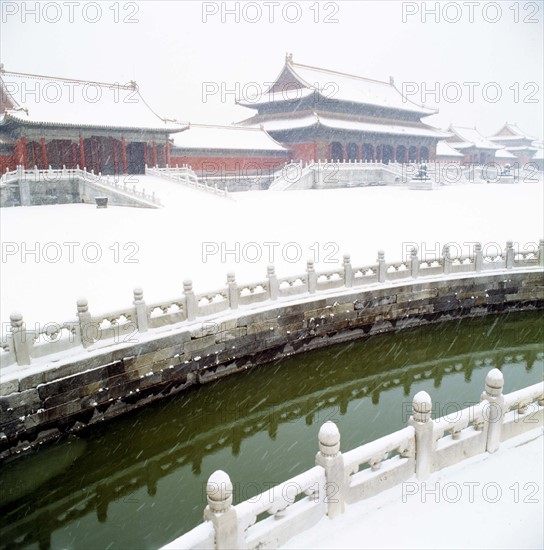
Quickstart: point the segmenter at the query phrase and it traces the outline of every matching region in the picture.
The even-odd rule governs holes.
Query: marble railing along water
[[[501,442],[544,425],[544,381],[503,396],[504,378],[500,370],[493,369],[488,372],[479,404],[470,406],[447,416],[431,419],[432,399],[426,391],[420,391],[413,397],[412,412],[407,427],[344,453],[340,449],[340,433],[334,422],[328,420],[319,431],[318,449],[314,467],[250,499],[233,506],[233,485],[227,473],[219,469],[211,475],[206,486],[207,505],[204,511],[204,522],[166,546],[162,550],[279,548],[294,536],[311,529],[325,515],[332,519],[342,514],[345,506],[373,496],[411,478],[424,482],[432,473],[482,453],[498,452]]]

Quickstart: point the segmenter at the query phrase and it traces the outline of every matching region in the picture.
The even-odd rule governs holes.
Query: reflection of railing
[[[285,400],[284,392],[279,387],[277,399],[269,393],[271,404],[256,408],[251,402],[242,410],[226,411],[222,406],[218,411],[215,406],[199,415],[190,415],[199,428],[188,438],[181,441],[174,437],[185,423],[177,414],[164,419],[171,428],[164,430],[166,436],[147,448],[140,460],[136,460],[130,449],[124,449],[122,455],[102,459],[109,465],[104,470],[99,458],[85,474],[85,480],[80,482],[77,490],[67,492],[64,485],[50,488],[41,501],[32,496],[32,510],[20,517],[19,506],[4,511],[5,526],[0,531],[0,541],[4,541],[9,548],[25,548],[42,536],[47,542],[55,531],[95,511],[101,521],[106,520],[110,503],[126,498],[138,490],[147,487],[148,494],[153,495],[160,480],[188,464],[195,475],[199,475],[202,463],[207,456],[217,453],[222,449],[231,447],[233,454],[238,454],[244,440],[266,429],[273,438],[279,426],[305,418],[308,425],[323,419],[336,419],[336,411],[343,415],[347,411],[350,400],[360,399],[371,394],[374,405],[379,401],[380,392],[402,386],[405,395],[409,395],[411,384],[425,380],[434,380],[436,386],[446,377],[458,372],[458,365],[469,377],[473,368],[483,365],[502,368],[505,362],[532,368],[535,360],[542,361],[541,346],[536,344],[467,353],[402,367],[392,370],[376,362],[377,374],[346,381],[331,379],[326,388]],[[417,338],[406,343],[413,352],[418,348],[427,350],[427,342]],[[110,459],[117,465],[112,473],[109,468]],[[342,378],[346,375],[343,369],[336,374]],[[140,424],[142,431],[146,431],[145,424]],[[141,418],[140,423],[145,423],[147,418]],[[38,530],[36,525],[47,525]]]
[[[195,294],[191,280],[184,281],[184,295],[174,299],[148,305],[144,301],[142,288],[134,289],[133,306],[98,316],[91,315],[86,298],[77,301],[78,319],[59,324],[49,322],[31,337],[24,324],[22,315],[17,312],[11,314],[11,332],[6,335],[0,347],[0,360],[3,367],[15,363],[22,366],[31,364],[31,359],[77,347],[87,348],[98,342],[112,343],[129,342],[131,334],[186,321],[191,322],[200,317],[212,315],[267,301],[287,300],[326,291],[401,281],[408,281],[431,276],[447,277],[462,274],[544,267],[544,240],[540,240],[539,249],[533,252],[515,252],[512,241],[507,242],[504,252],[491,256],[484,256],[481,245],[475,244],[473,256],[452,257],[448,246],[444,247],[442,256],[433,260],[419,260],[415,248],[407,261],[387,263],[383,251],[378,252],[377,264],[360,267],[353,267],[349,255],[345,254],[342,269],[318,274],[315,270],[313,261],[308,261],[306,273],[295,276],[277,278],[274,266],[268,267],[266,280],[244,285],[238,285],[232,272],[227,275],[227,287],[210,292]],[[39,347],[34,343],[42,339]]]
[[[482,453],[498,451],[502,441],[544,425],[544,383],[538,383],[508,395],[503,395],[504,379],[499,369],[492,369],[487,375],[480,403],[464,409],[455,415],[431,420],[432,400],[424,390],[416,394],[412,402],[412,414],[405,428],[342,454],[340,450],[340,434],[335,424],[328,420],[319,431],[319,451],[316,457],[316,466],[257,496],[233,506],[233,486],[228,475],[220,469],[211,475],[206,488],[208,504],[204,512],[205,522],[163,548],[168,549],[274,548],[282,545],[295,535],[311,529],[325,514],[331,519],[343,514],[345,503],[350,504],[371,497],[403,482],[415,475],[419,481],[426,480],[431,473]]]

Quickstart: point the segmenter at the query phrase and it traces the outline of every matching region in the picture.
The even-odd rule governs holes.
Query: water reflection
[[[0,480],[8,490],[0,509],[0,543],[3,548],[157,548],[199,523],[205,504],[204,484],[211,473],[218,468],[226,470],[234,481],[235,502],[252,496],[312,466],[317,446],[317,433],[323,421],[336,420],[342,433],[342,448],[346,450],[405,426],[413,394],[425,388],[433,397],[436,417],[479,400],[486,372],[495,366],[505,373],[507,393],[542,379],[544,360],[542,342],[544,331],[540,314],[518,314],[448,323],[333,347],[270,364],[166,400],[94,430],[83,439],[67,441],[1,467]]]

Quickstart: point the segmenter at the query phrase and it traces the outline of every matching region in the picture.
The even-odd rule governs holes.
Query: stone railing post
[[[277,277],[275,273],[275,269],[274,265],[267,265],[267,276],[269,283],[269,292],[271,300],[276,300],[279,295],[279,285]]]
[[[351,261],[350,254],[344,254],[343,258],[344,280],[344,286],[349,288],[353,286],[353,271]]]
[[[414,247],[412,247],[410,255],[410,263],[411,277],[413,278],[417,278],[419,273],[419,263],[420,265],[419,259],[417,253],[417,249]]]
[[[189,321],[194,321],[197,315],[197,307],[198,307],[195,294],[193,290],[193,285],[191,280],[185,280],[183,283],[184,296],[185,300],[185,307],[186,319]]]
[[[508,269],[512,269],[514,265],[514,260],[515,256],[514,253],[513,242],[511,241],[507,241],[506,243],[505,258],[505,267]]]
[[[421,481],[427,479],[432,471],[433,455],[433,423],[431,419],[432,401],[428,393],[424,391],[420,391],[414,397],[412,403],[412,415],[407,423],[415,428],[416,447],[416,478]]]
[[[443,257],[443,273],[446,274],[450,274],[452,270],[452,261],[450,253],[450,249],[449,245],[444,245],[442,253]]]
[[[539,243],[538,254],[539,265],[542,267],[544,267],[544,239],[540,239]]]
[[[489,403],[489,408],[485,416],[485,420],[488,424],[486,451],[492,453],[498,450],[500,443],[504,412],[504,398],[503,394],[504,378],[500,370],[493,368],[487,375],[485,381],[485,388],[481,395],[480,401],[487,400]]]
[[[137,287],[133,289],[133,304],[135,308],[135,318],[137,326],[139,332],[146,332],[148,329],[148,325],[147,310],[145,302],[143,298],[143,291],[141,287]]]
[[[317,273],[315,272],[314,261],[309,259],[307,262],[307,289],[310,294],[316,293],[317,288]]]
[[[478,242],[474,244],[474,255],[475,271],[479,273],[482,269],[483,265],[483,254],[482,247],[481,243]]]
[[[11,313],[10,318],[11,329],[13,346],[13,350],[17,365],[22,366],[26,366],[31,364],[29,349],[25,324],[24,323],[22,314],[16,311]]]
[[[336,424],[331,421],[326,421],[319,430],[319,450],[316,456],[316,465],[322,466],[325,470],[326,481],[325,490],[325,495],[320,495],[320,498],[326,497],[327,507],[327,515],[331,519],[343,513],[345,508],[344,498],[345,492],[345,472],[343,456],[340,450],[340,433]]]
[[[231,309],[237,309],[239,304],[239,292],[237,284],[235,279],[235,275],[232,271],[227,274],[227,280],[228,292],[229,304]]]
[[[80,298],[77,302],[77,314],[79,321],[79,327],[82,345],[85,349],[94,343],[92,320],[92,318],[88,308],[88,301],[84,298]]]
[[[385,255],[384,251],[380,250],[378,253],[377,263],[378,267],[377,266],[378,274],[378,282],[382,283],[385,282],[386,278],[386,271],[387,273],[385,262]]]
[[[208,504],[205,509],[204,514],[204,519],[212,522],[215,533],[215,550],[231,550],[240,548],[242,546],[238,530],[238,524],[236,510],[232,505],[233,495],[233,487],[229,476],[223,470],[216,470],[209,478],[206,487],[207,500]]]

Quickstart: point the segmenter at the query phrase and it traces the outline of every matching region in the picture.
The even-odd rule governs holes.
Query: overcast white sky
[[[434,9],[436,2],[368,1],[332,2],[299,1],[291,2],[211,2],[168,1],[128,2],[76,2],[41,2],[37,14],[31,13],[37,3],[1,1],[1,60],[8,70],[123,83],[135,78],[146,101],[161,115],[193,122],[229,123],[251,116],[252,111],[234,105],[234,89],[250,91],[246,84],[253,82],[262,87],[277,76],[283,65],[286,52],[292,52],[294,61],[383,80],[393,75],[397,86],[410,85],[411,100],[441,109],[439,115],[425,120],[443,128],[451,123],[477,127],[486,135],[495,131],[506,121],[517,123],[525,132],[543,139],[544,2],[440,2],[438,14],[423,12]],[[205,82],[209,89],[227,90],[223,98],[219,92],[203,100]],[[438,82],[439,99],[430,94],[424,97],[424,88],[434,88]],[[476,83],[471,103],[468,82]],[[239,21],[229,11],[239,6]],[[498,92],[501,98],[492,102]],[[204,22],[204,10],[209,14]]]

